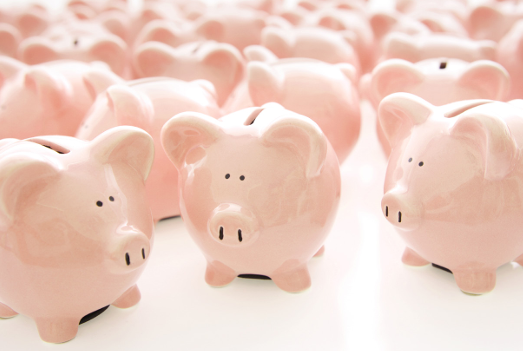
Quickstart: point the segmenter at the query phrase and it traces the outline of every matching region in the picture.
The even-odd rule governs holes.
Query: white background
[[[386,162],[375,136],[375,114],[364,102],[362,134],[354,152],[342,166],[342,197],[336,222],[328,239],[324,256],[312,260],[309,265],[313,287],[299,294],[291,294],[278,289],[272,281],[237,279],[225,288],[211,288],[204,282],[205,260],[185,229],[181,218],[160,222],[157,227],[155,245],[147,267],[139,282],[143,300],[136,306],[126,310],[111,307],[96,319],[80,326],[76,339],[61,345],[46,344],[40,340],[34,322],[24,315],[0,322],[0,350],[186,350],[488,350],[523,350],[521,334],[523,323],[523,268],[514,263],[498,268],[497,285],[493,292],[482,296],[469,296],[459,292],[452,275],[432,267],[412,268],[400,263],[404,246],[392,227],[381,214],[380,203]],[[57,8],[65,1],[53,1],[52,5]],[[373,2],[375,7],[385,1]]]

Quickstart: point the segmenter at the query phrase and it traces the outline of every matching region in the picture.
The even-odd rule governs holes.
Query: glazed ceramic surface
[[[91,142],[84,142],[74,138],[61,136],[39,137],[24,140],[4,139],[1,143],[0,182],[1,186],[0,249],[0,317],[9,318],[19,313],[29,316],[35,321],[41,338],[46,342],[60,343],[75,338],[81,317],[110,304],[124,308],[135,305],[141,299],[136,283],[149,256],[153,231],[153,221],[147,205],[144,183],[153,162],[154,147],[151,137],[137,128],[121,127],[106,132]]]
[[[99,63],[90,64],[69,60],[54,61],[32,66],[27,65],[16,60],[4,56],[0,58],[0,122],[2,126],[0,130],[0,138],[17,138],[22,139],[39,135],[56,134],[74,136],[85,114],[91,106],[93,99],[84,85],[83,78],[84,74],[97,71],[110,73],[110,69],[106,65]]]
[[[297,292],[308,288],[311,283],[307,263],[316,253],[321,253],[335,215],[340,196],[340,175],[338,162],[334,151],[318,126],[309,119],[273,103],[239,111],[216,120],[206,115],[190,112],[179,114],[166,123],[162,131],[162,143],[166,152],[180,173],[181,213],[187,228],[207,259],[206,282],[213,286],[222,286],[230,283],[240,274],[258,274],[268,276],[284,291]]]
[[[519,99],[523,98],[523,65],[521,64],[523,59],[523,20],[522,20],[515,23],[511,29],[499,42],[497,50],[496,60],[506,68],[510,75],[511,79],[511,87],[508,95],[508,99]]]
[[[190,42],[204,40],[203,36],[197,34],[195,30],[195,25],[191,21],[181,18],[167,20],[161,19],[153,20],[146,24],[139,33],[134,43],[134,47],[139,47],[141,44],[152,41],[160,42],[168,45],[174,47]]]
[[[177,188],[178,173],[162,150],[160,140],[160,132],[165,122],[178,113],[188,111],[193,111],[206,114],[218,118],[220,114],[212,84],[206,81],[187,82],[175,79],[158,78],[147,78],[109,86],[107,90],[101,92],[86,117],[76,135],[80,139],[91,140],[107,129],[121,125],[131,125],[144,129],[153,137],[156,149],[154,164],[146,184],[147,197],[148,203],[152,211],[155,222],[167,217],[178,216],[180,212],[178,203],[179,199]],[[111,77],[90,74],[85,77],[87,84],[91,86],[103,86],[104,82],[110,81]]]
[[[497,267],[511,261],[523,263],[519,257],[523,252],[523,235],[521,231],[523,216],[521,183],[523,179],[523,171],[520,146],[523,142],[523,103],[519,100],[509,103],[497,102],[489,100],[468,100],[437,107],[416,96],[405,93],[396,93],[385,98],[379,106],[379,119],[392,148],[386,175],[382,208],[383,213],[407,244],[403,257],[403,262],[414,267],[433,263],[448,268],[453,272],[458,287],[464,292],[478,294],[489,292],[495,287]]]
[[[361,120],[360,101],[356,86],[353,82],[357,80],[355,68],[348,63],[334,65],[311,59],[283,59],[271,64],[260,62],[250,62],[247,69],[248,75],[247,80],[250,97],[255,107],[270,102],[277,102],[287,109],[300,114],[305,115],[318,124],[333,147],[341,164],[348,156],[359,138]]]
[[[482,4],[471,11],[469,19],[470,33],[471,37],[475,39],[486,39],[498,41],[509,31],[515,22],[523,18],[523,3],[519,3],[516,1],[512,1],[496,2],[492,1],[487,3]]]

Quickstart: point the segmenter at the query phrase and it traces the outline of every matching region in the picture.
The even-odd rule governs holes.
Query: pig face
[[[400,58],[411,62],[415,62],[431,58],[442,57],[455,58],[470,62],[483,59],[490,60],[495,60],[496,43],[488,40],[480,41],[476,41],[464,38],[459,38],[446,35],[411,36],[401,33],[390,33],[384,43],[384,59],[395,58]]]
[[[19,55],[22,61],[31,64],[36,64],[49,61],[61,59],[71,59],[85,62],[98,61],[102,61],[108,64],[115,73],[121,75],[125,73],[127,57],[126,51],[128,47],[121,38],[107,31],[99,23],[89,23],[81,21],[67,23],[66,25],[57,24],[50,28],[40,36],[29,38],[25,40],[20,44]]]
[[[277,102],[284,107],[297,113],[305,114],[317,123],[326,135],[338,156],[340,163],[349,155],[357,140],[359,135],[361,115],[359,108],[359,98],[353,82],[357,80],[356,70],[350,64],[340,64],[334,65],[310,59],[284,59],[271,64],[259,62],[250,62],[248,68],[248,86],[251,99],[255,106],[270,102]]]
[[[183,45],[175,49],[160,43],[147,43],[138,48],[134,56],[134,66],[139,77],[164,76],[190,81],[197,79],[205,79],[214,84],[218,97],[218,102],[221,106],[242,78],[244,69],[244,63],[240,52],[231,45],[209,41],[207,42],[196,42]]]
[[[24,141],[12,140],[1,147],[2,161],[0,167],[1,239],[0,262],[11,268],[0,273],[0,298],[11,309],[34,318],[43,341],[61,343],[75,337],[81,317],[111,303],[121,307],[128,307],[137,303],[140,297],[136,282],[149,256],[153,228],[150,213],[145,202],[144,183],[152,164],[154,151],[152,138],[138,128],[122,127],[108,131],[89,143],[69,137],[60,136],[31,138]],[[25,284],[30,284],[32,288],[28,291]],[[59,288],[52,282],[60,282]],[[52,328],[59,323],[61,328]]]

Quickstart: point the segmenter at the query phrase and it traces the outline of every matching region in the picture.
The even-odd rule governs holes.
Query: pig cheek
[[[198,233],[207,233],[207,223],[211,213],[217,205],[213,191],[212,186],[213,179],[211,169],[203,167],[193,168],[189,167],[180,171],[179,185],[182,189],[180,203],[185,206],[188,217],[187,219],[190,226],[194,226]]]

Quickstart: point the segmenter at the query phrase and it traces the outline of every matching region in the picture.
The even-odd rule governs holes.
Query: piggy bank
[[[376,40],[380,43],[385,39],[388,34],[397,32],[412,35],[421,35],[419,34],[429,35],[433,32],[424,24],[420,22],[420,21],[402,13],[395,11],[380,11],[375,13],[369,18],[369,22],[373,30]]]
[[[93,63],[89,64],[81,62],[68,60],[61,60],[30,66],[8,57],[0,57],[0,125],[0,139],[7,138],[15,138],[22,139],[39,135],[56,134],[74,136],[85,114],[91,106],[93,99],[83,83],[83,75],[94,71],[109,72],[109,68],[102,64]]]
[[[128,67],[127,50],[127,45],[121,38],[115,35],[110,32],[98,22],[81,21],[75,20],[56,24],[50,27],[40,35],[25,39],[20,43],[19,54],[21,61],[32,65],[45,62],[62,59],[70,59],[85,62],[102,61],[108,64],[114,72],[120,75],[124,75]]]
[[[505,2],[494,2],[483,4],[472,10],[469,17],[470,34],[473,39],[486,39],[498,41],[509,31],[514,23],[523,18],[523,4],[511,1],[507,1]]]
[[[523,265],[523,236],[521,232],[523,193],[519,186],[523,178],[523,169],[520,157],[523,132],[523,110],[520,103],[507,103],[488,100],[466,100],[437,107],[416,96],[405,93],[396,93],[384,98],[379,107],[379,119],[392,149],[385,180],[384,194],[381,205],[385,217],[395,228],[407,245],[402,259],[406,265],[423,266],[430,262],[449,269],[454,275],[458,287],[466,293],[479,294],[491,291],[495,285],[497,267],[514,260]]]
[[[283,59],[271,64],[260,62],[251,62],[248,66],[248,86],[251,99],[255,106],[260,106],[269,102],[277,102],[287,109],[300,114],[306,115],[319,125],[335,151],[341,164],[349,155],[357,141],[360,133],[361,116],[359,100],[357,89],[354,84],[356,74],[354,67],[348,64],[340,64],[334,65],[311,59]]]
[[[0,169],[2,189],[0,220],[0,263],[3,267],[0,273],[0,318],[8,318],[20,313],[35,320],[41,339],[47,342],[60,343],[73,339],[77,333],[79,323],[83,316],[110,304],[123,308],[131,307],[140,301],[140,293],[136,284],[149,256],[153,232],[153,222],[145,200],[144,183],[152,164],[154,151],[153,141],[147,133],[133,127],[119,127],[106,132],[91,142],[84,142],[71,137],[60,136],[40,137],[23,140],[11,139],[2,141]]]
[[[153,167],[146,183],[147,200],[155,222],[165,218],[180,215],[177,186],[178,173],[162,150],[160,142],[160,131],[165,122],[173,116],[183,111],[193,111],[210,115],[217,118],[220,114],[212,84],[206,81],[187,82],[175,79],[165,78],[149,78],[131,81],[110,86],[105,90],[103,85],[110,81],[110,77],[104,79],[98,74],[85,75],[86,83],[93,90],[99,92],[98,97],[75,136],[84,140],[91,140],[107,129],[121,125],[129,125],[138,127],[145,130],[153,137],[157,151],[155,155]]]
[[[189,42],[203,40],[205,37],[198,35],[195,31],[194,24],[186,19],[179,18],[175,20],[160,20],[162,19],[153,20],[146,24],[139,33],[133,46],[138,47],[142,44],[150,41],[154,41],[163,43],[173,47],[176,47]]]
[[[176,48],[161,43],[153,42],[145,43],[136,50],[133,61],[135,70],[138,77],[164,76],[189,81],[197,79],[205,79],[214,84],[218,98],[218,104],[222,105],[242,78],[244,70],[244,61],[239,51],[233,45],[211,41],[203,41],[184,44]]]
[[[470,62],[480,60],[494,60],[496,53],[496,43],[489,40],[484,40],[476,41],[466,38],[461,38],[448,35],[438,34],[412,36],[402,33],[390,33],[384,41],[384,59],[397,58],[403,59],[411,62],[415,62],[431,58],[447,57],[459,59]]]
[[[499,41],[497,49],[496,60],[506,68],[512,78],[510,91],[508,95],[508,99],[519,99],[523,98],[523,69],[522,65],[523,55],[523,20],[522,20],[515,23],[511,30]]]
[[[202,251],[207,261],[205,280],[210,286],[223,286],[231,282],[240,274],[258,274],[270,277],[278,287],[289,292],[297,292],[308,288],[311,283],[307,263],[322,247],[334,219],[340,195],[340,173],[336,155],[320,128],[311,120],[272,103],[263,106],[241,110],[217,120],[203,114],[188,112],[178,114],[166,123],[162,131],[162,144],[167,154],[180,173],[179,189],[182,216],[190,234]]]

